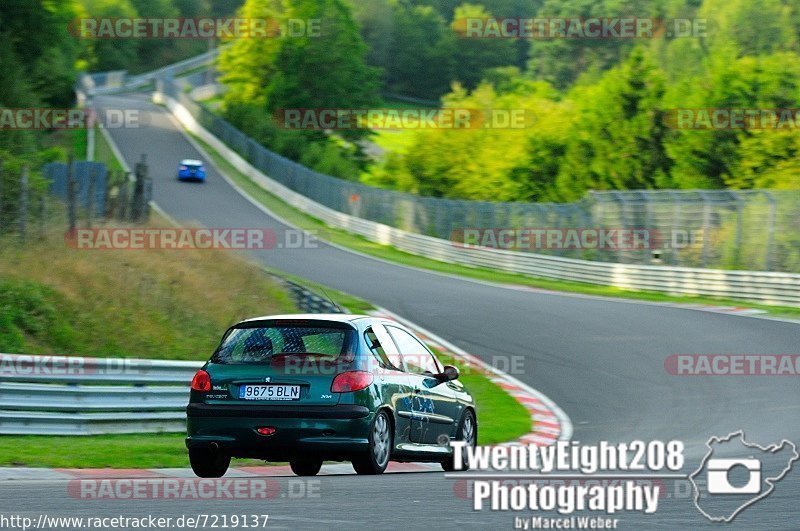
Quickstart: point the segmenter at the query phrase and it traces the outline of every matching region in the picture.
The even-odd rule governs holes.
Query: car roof
[[[182,165],[200,166],[203,164],[202,161],[194,159],[184,159],[179,163]]]
[[[370,318],[377,319],[371,316],[359,314],[327,313],[318,313],[316,314],[290,314],[270,315],[252,318],[241,321],[242,323],[246,322],[270,320],[296,320],[301,319],[323,321],[343,322],[350,323],[357,320]]]

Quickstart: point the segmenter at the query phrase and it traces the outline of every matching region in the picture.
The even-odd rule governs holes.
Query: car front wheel
[[[382,474],[387,468],[389,461],[393,442],[392,425],[388,415],[385,411],[381,410],[376,415],[371,426],[369,437],[369,448],[367,452],[354,458],[352,461],[353,468],[358,474],[369,475]]]
[[[189,450],[189,456],[191,468],[198,477],[205,478],[218,478],[223,476],[226,472],[230,464],[231,458],[230,454],[221,450],[216,451],[208,449],[194,448]]]
[[[467,410],[462,417],[455,439],[467,442],[466,446],[475,447],[477,439],[477,425],[475,417],[471,410]],[[454,454],[441,463],[443,469],[448,472],[456,470],[455,465]],[[462,463],[461,470],[469,470],[469,465],[466,454],[466,447],[462,451]]]

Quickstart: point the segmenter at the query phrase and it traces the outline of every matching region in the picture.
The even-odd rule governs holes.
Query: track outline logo
[[[788,439],[782,439],[779,443],[766,446],[762,446],[756,443],[746,442],[744,430],[738,430],[723,437],[711,436],[705,444],[709,451],[705,456],[696,470],[688,476],[694,490],[693,502],[696,508],[708,519],[713,522],[719,522],[730,523],[744,509],[771,494],[775,487],[775,482],[782,480],[792,468],[794,462],[800,459],[796,445]],[[699,503],[700,495],[700,489],[693,479],[701,473],[710,459],[714,451],[711,443],[720,443],[729,441],[738,435],[744,446],[766,452],[774,452],[786,445],[790,447],[793,455],[786,466],[777,477],[768,477],[763,480],[770,487],[754,498],[748,500],[731,513],[728,517],[713,517],[700,507]]]

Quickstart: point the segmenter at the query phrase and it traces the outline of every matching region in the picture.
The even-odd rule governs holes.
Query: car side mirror
[[[459,379],[460,373],[456,367],[448,365],[444,367],[443,371],[440,376],[442,381],[451,381]]]

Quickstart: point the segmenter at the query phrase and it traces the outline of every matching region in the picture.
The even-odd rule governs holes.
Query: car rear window
[[[328,361],[339,360],[345,357],[350,357],[353,351],[355,332],[352,328],[323,325],[273,325],[271,326],[252,326],[234,327],[228,331],[212,357],[212,362],[226,364],[259,363],[270,362],[273,358],[283,356],[296,356],[311,357]]]

